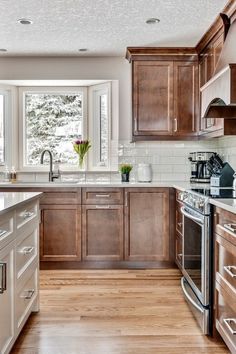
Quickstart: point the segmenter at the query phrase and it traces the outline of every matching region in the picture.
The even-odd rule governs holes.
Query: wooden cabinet
[[[125,259],[132,261],[168,261],[170,256],[169,249],[169,189],[163,188],[127,188],[125,192]]]
[[[224,42],[224,34],[222,29],[218,34],[214,36],[207,46],[200,54],[199,71],[200,83],[200,87],[204,86],[213,76],[219,59]],[[201,119],[200,128],[201,134],[206,134],[215,137],[214,133],[221,130],[224,125],[224,119],[214,119],[210,118],[206,119]]]
[[[214,228],[215,248],[215,322],[216,328],[233,354],[236,352],[236,276],[236,233],[231,229],[231,225],[236,223],[236,215],[224,210],[215,207],[214,217],[215,216]]]
[[[83,239],[82,237],[83,251],[83,260],[102,261],[108,261],[123,260],[123,205],[102,205],[83,205],[82,224],[82,231]]]
[[[199,129],[199,94],[198,71],[198,58],[196,52],[192,51],[191,55],[170,55],[168,51],[160,53],[160,48],[156,48],[155,53],[151,56],[144,56],[147,49],[143,49],[143,53],[136,55],[132,52],[129,58],[132,62],[132,80],[133,84],[132,91],[133,115],[133,140],[153,140],[180,139],[193,137],[197,136]],[[127,52],[132,51],[128,47]]]
[[[204,85],[207,81],[209,81],[214,74],[214,72],[218,62],[224,42],[224,35],[221,30],[221,32],[216,35],[208,44],[206,48],[200,53],[199,71],[200,81],[200,87]]]
[[[179,61],[175,61],[174,64],[174,98],[173,133],[175,136],[184,137],[196,136],[199,130],[199,93],[198,70],[198,62]]]
[[[161,135],[165,136],[172,135],[173,127],[173,80],[173,61],[135,61],[133,64],[133,133],[134,137],[139,136],[157,136]]]
[[[81,206],[75,205],[51,205],[41,205],[41,221],[40,236],[41,244],[40,248],[41,252],[41,261],[77,261],[81,259]]]
[[[46,190],[43,194],[40,205],[41,211],[40,238],[40,260],[43,262],[51,262],[58,261],[62,262],[81,261],[81,188],[66,189],[61,188],[61,189]]]

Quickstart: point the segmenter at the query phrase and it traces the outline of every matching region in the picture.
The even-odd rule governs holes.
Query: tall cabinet
[[[192,139],[197,136],[199,128],[199,91],[198,68],[198,57],[194,48],[183,49],[182,52],[176,49],[168,50],[157,48],[150,50],[147,48],[140,49],[134,48],[127,48],[127,57],[132,64],[132,98],[133,120],[133,141],[142,140],[162,140]]]

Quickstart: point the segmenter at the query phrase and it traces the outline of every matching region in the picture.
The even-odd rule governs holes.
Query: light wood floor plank
[[[41,310],[39,314],[32,315],[15,345],[11,354],[165,354],[222,354],[229,353],[224,344],[202,335],[183,297],[180,285],[180,272],[175,269],[165,269],[155,270],[104,270],[42,271],[40,296]]]

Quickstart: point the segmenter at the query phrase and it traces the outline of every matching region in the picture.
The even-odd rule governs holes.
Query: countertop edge
[[[12,210],[13,210],[18,207],[28,203],[29,202],[39,198],[43,193],[41,192],[22,192],[22,193],[22,198],[26,193],[30,196],[25,196],[24,199],[20,200],[14,202],[14,199],[11,205],[5,207],[2,209],[0,209],[0,215],[2,215]],[[8,193],[12,193],[10,192],[1,192],[0,195],[5,194],[6,198]],[[21,193],[21,192],[17,192],[17,194],[20,193]]]

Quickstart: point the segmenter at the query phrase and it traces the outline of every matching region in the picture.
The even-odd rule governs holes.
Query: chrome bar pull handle
[[[28,289],[30,290],[26,290],[25,292],[21,297],[28,300],[32,298],[35,292],[35,290],[33,289]]]
[[[0,284],[0,294],[3,294],[5,290],[6,292],[7,286],[7,273],[6,275],[7,268],[7,264],[5,263],[0,263],[0,277],[1,275]]]
[[[236,278],[236,266],[225,266],[223,267],[226,272],[231,276],[229,277]]]
[[[226,318],[228,319],[223,319],[223,321],[232,335],[236,335],[236,329],[235,331],[232,327],[232,325],[233,323],[235,327],[236,325],[236,319],[232,318]]]
[[[34,250],[34,249],[33,245],[32,247],[23,247],[19,252],[19,253],[23,253],[25,255],[31,254]]]
[[[109,194],[96,194],[96,198],[109,198],[112,196]]]
[[[96,209],[110,209],[110,205],[96,205]]]
[[[8,231],[6,230],[0,229],[0,238],[4,236]]]
[[[178,130],[178,122],[176,118],[174,118],[174,132],[177,132]]]

